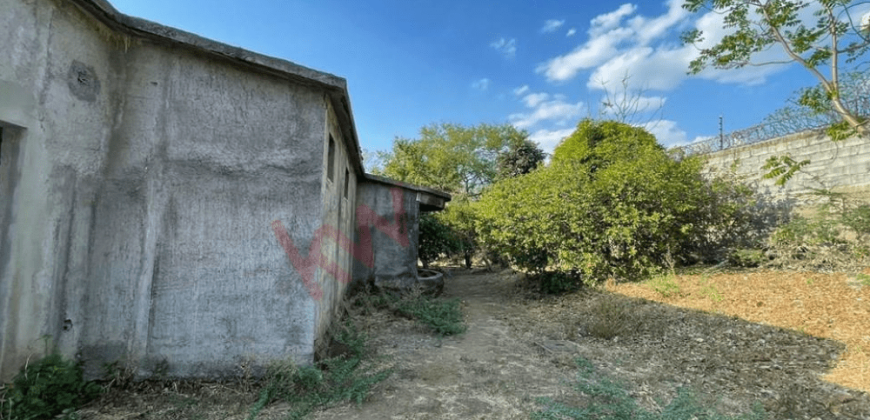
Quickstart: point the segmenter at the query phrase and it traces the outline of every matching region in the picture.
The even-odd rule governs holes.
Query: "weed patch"
[[[676,283],[674,274],[670,274],[666,275],[661,275],[653,278],[645,283],[663,297],[667,298],[672,297],[682,296],[683,294],[681,287]]]
[[[65,418],[75,418],[74,409],[96,397],[102,390],[96,383],[84,381],[81,364],[66,360],[59,354],[53,353],[33,363],[29,363],[13,378],[12,382],[0,387],[0,420],[30,420],[51,418],[63,414]]]
[[[458,298],[448,299],[434,298],[417,293],[400,296],[383,293],[374,294],[368,293],[363,293],[354,298],[356,306],[363,308],[362,313],[368,313],[372,310],[387,310],[398,316],[414,320],[419,324],[428,328],[440,336],[459,335],[467,329],[461,309],[461,303]]]
[[[626,420],[686,420],[699,419],[722,420],[761,420],[767,417],[761,406],[756,405],[750,413],[735,417],[730,417],[719,414],[716,410],[702,405],[694,393],[684,388],[679,390],[677,396],[660,411],[649,411],[639,406],[620,383],[598,373],[589,361],[579,357],[576,361],[578,369],[577,379],[573,387],[586,403],[584,407],[577,407],[557,402],[546,397],[538,400],[545,408],[532,414],[532,419],[603,419]]]
[[[287,402],[291,408],[287,415],[288,419],[301,419],[319,407],[324,407],[347,401],[361,403],[374,385],[384,380],[392,373],[388,370],[375,370],[366,358],[365,337],[349,324],[337,335],[336,340],[349,348],[350,352],[342,356],[323,360],[319,363],[320,369],[316,366],[298,366],[291,359],[274,363],[267,370],[266,383],[260,393],[259,399],[250,410],[249,420],[253,420],[269,404],[279,400]]]

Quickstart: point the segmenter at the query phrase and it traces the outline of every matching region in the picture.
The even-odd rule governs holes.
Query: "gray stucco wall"
[[[128,38],[104,26],[69,2],[48,0],[0,0],[0,84],[0,92],[18,92],[0,97],[0,124],[24,128],[4,131],[0,211],[0,379],[8,379],[27,357],[40,356],[44,347],[41,338],[48,335],[66,356],[81,355],[96,372],[104,362],[119,360],[135,365],[144,376],[163,364],[171,375],[194,377],[230,375],[242,360],[262,361],[293,355],[301,362],[311,361],[322,315],[319,304],[311,298],[272,229],[272,222],[280,221],[303,256],[324,219],[323,161],[328,113],[327,97],[318,89],[259,72],[175,44]],[[321,282],[332,282],[317,271]]]
[[[836,143],[822,133],[815,131],[808,131],[749,145],[732,148],[706,155],[709,160],[707,166],[710,170],[729,171],[732,165],[736,165],[736,174],[746,182],[752,184],[771,200],[796,205],[813,203],[812,189],[827,188],[852,194],[859,198],[870,199],[870,140],[854,137]],[[762,178],[765,172],[762,168],[769,157],[789,155],[798,162],[808,159],[812,162],[806,166],[782,187],[776,186],[774,179],[766,180]]]
[[[361,248],[365,247],[361,233],[368,231],[371,235],[371,246],[373,258],[371,264],[355,259],[353,269],[353,282],[357,285],[369,284],[381,288],[400,290],[407,290],[417,283],[417,250],[419,231],[419,205],[417,201],[418,192],[383,183],[373,182],[365,182],[358,185],[357,204],[363,210],[358,210],[357,221],[358,227],[355,240]],[[370,210],[380,218],[380,224],[366,222],[361,215]]]

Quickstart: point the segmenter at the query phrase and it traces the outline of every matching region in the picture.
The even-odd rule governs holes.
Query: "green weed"
[[[662,296],[666,298],[677,296],[682,296],[683,294],[681,287],[676,283],[674,274],[669,274],[667,275],[662,275],[655,277],[647,282],[646,284]]]
[[[678,396],[665,406],[661,412],[651,412],[640,407],[619,382],[613,381],[595,370],[591,363],[585,359],[579,357],[576,361],[578,369],[578,375],[573,387],[575,391],[585,397],[587,404],[583,407],[575,407],[560,403],[548,398],[538,399],[539,403],[546,407],[532,414],[532,419],[602,419],[625,420],[687,420],[698,419],[721,420],[759,420],[767,418],[764,410],[757,404],[751,413],[736,417],[729,417],[720,414],[712,408],[703,407],[694,393],[684,387],[678,391]]]
[[[75,418],[74,409],[96,397],[102,390],[97,384],[84,380],[81,364],[65,359],[59,354],[53,353],[35,362],[26,364],[10,383],[0,387],[0,419],[30,420],[51,418],[60,415],[67,419]]]
[[[863,286],[870,286],[870,275],[859,273],[856,277],[860,282]]]
[[[266,384],[260,393],[260,397],[250,410],[249,420],[255,419],[262,409],[272,402],[280,400],[287,402],[291,408],[287,415],[288,419],[301,419],[319,407],[324,407],[347,401],[361,403],[374,385],[384,380],[391,374],[391,370],[376,370],[366,361],[365,337],[349,324],[334,339],[350,348],[349,354],[323,360],[316,366],[298,366],[291,359],[274,363],[267,369]]]
[[[400,296],[387,293],[361,293],[354,298],[355,305],[362,308],[361,313],[366,314],[374,310],[387,310],[401,317],[412,319],[441,336],[459,335],[467,329],[461,309],[461,303],[458,298],[450,299],[439,299],[416,293]]]

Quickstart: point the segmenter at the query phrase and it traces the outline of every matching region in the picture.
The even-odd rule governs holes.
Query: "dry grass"
[[[762,271],[741,273],[721,273],[709,276],[699,274],[674,276],[674,282],[682,293],[665,295],[655,290],[655,284],[609,284],[607,290],[627,296],[643,298],[677,306],[737,317],[749,321],[798,331],[818,337],[832,339],[845,344],[846,350],[837,361],[836,367],[825,376],[825,380],[847,387],[870,392],[870,286],[862,284],[861,276],[843,274],[793,273]],[[870,268],[863,272],[870,275]]]

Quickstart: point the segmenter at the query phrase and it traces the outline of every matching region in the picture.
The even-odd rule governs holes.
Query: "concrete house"
[[[28,359],[56,349],[68,357],[81,357],[90,372],[98,372],[103,363],[121,360],[147,376],[158,368],[180,378],[234,375],[241,362],[263,363],[292,355],[301,363],[312,362],[351,278],[383,284],[409,285],[416,281],[417,218],[420,210],[442,209],[450,195],[365,174],[345,79],[118,13],[104,0],[0,0],[0,175],[0,380],[9,380]]]

